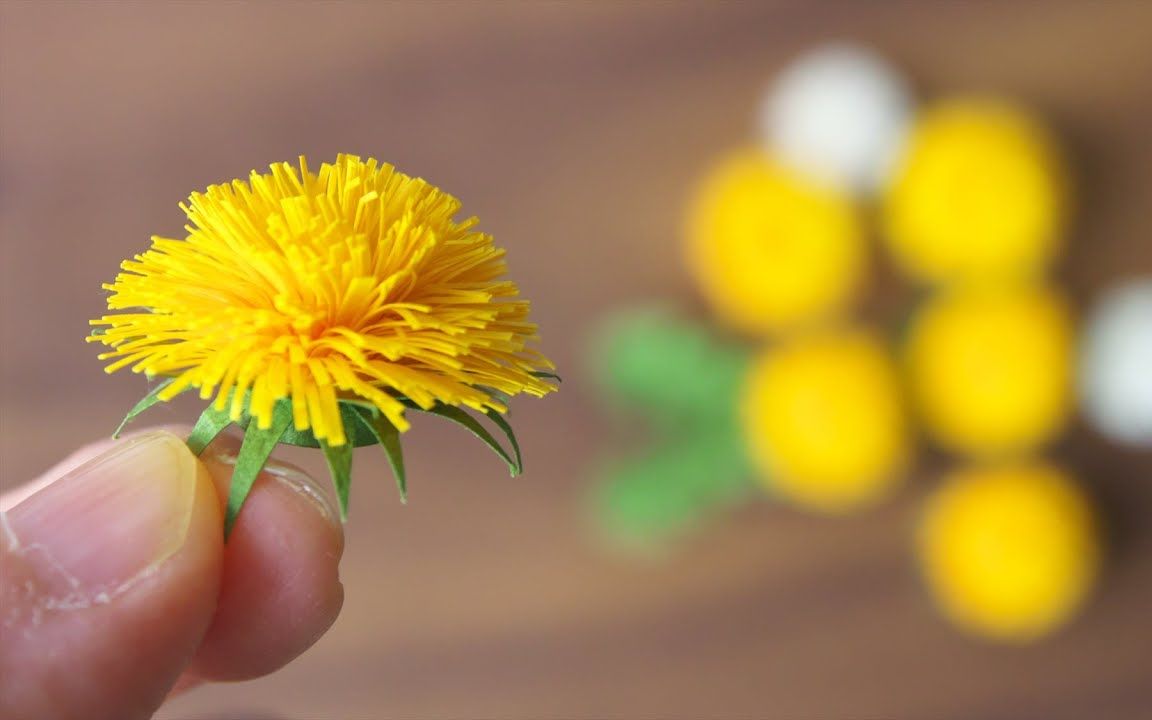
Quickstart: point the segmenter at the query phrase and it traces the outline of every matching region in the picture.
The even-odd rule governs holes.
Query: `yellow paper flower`
[[[688,219],[688,263],[703,293],[723,320],[744,331],[763,333],[795,327],[838,312],[855,296],[865,270],[866,254],[860,221],[850,199],[837,191],[814,184],[757,152],[746,152],[724,160],[703,182]]]
[[[1063,427],[1070,413],[1072,400],[1072,325],[1064,299],[1053,289],[1034,285],[1014,286],[995,285],[952,289],[932,298],[919,312],[909,333],[908,358],[913,394],[928,431],[945,447],[981,457],[1017,454],[1035,448],[1052,438]]]
[[[475,230],[476,219],[455,220],[460,201],[422,180],[406,176],[388,165],[344,154],[313,173],[301,157],[299,170],[286,163],[273,164],[270,171],[192,194],[184,210],[190,222],[185,239],[154,237],[151,249],[126,262],[109,291],[110,314],[92,322],[98,329],[89,339],[110,346],[108,373],[125,367],[166,380],[143,403],[167,400],[192,387],[206,400],[214,394],[212,431],[230,420],[279,440],[323,446],[338,478],[351,458],[334,449],[367,443],[408,428],[406,409],[430,410],[462,422],[458,405],[487,413],[503,425],[504,399],[522,392],[539,396],[555,389],[543,379],[553,364],[529,346],[536,338],[536,326],[528,321],[529,304],[505,276],[504,251],[494,246],[490,236]]]
[[[743,399],[745,433],[751,457],[772,490],[800,504],[819,511],[844,512],[876,500],[899,483],[910,456],[910,447],[895,369],[881,341],[870,333],[855,330],[822,333],[798,338],[782,346],[766,350],[751,369]]]
[[[937,602],[949,618],[964,629],[996,639],[1025,642],[1051,632],[1067,621],[1083,602],[1094,581],[1099,563],[1098,533],[1091,505],[1063,471],[1041,463],[955,471],[930,499],[925,508],[919,534],[919,554],[922,571]]]
[[[1011,277],[1035,273],[1043,268],[1058,249],[1066,215],[1065,173],[1056,146],[1039,123],[1014,106],[992,100],[971,99],[947,101],[925,112],[914,129],[885,204],[886,239],[901,266],[915,278],[933,282],[988,276]]]

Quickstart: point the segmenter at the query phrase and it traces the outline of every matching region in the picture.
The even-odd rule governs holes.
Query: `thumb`
[[[218,500],[208,473],[177,436],[162,431],[138,436],[77,467],[0,516],[0,717],[7,719],[42,718],[147,718],[157,709],[197,647],[212,618],[221,574],[222,529]]]

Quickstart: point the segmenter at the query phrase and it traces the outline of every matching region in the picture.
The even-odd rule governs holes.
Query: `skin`
[[[334,623],[344,599],[338,569],[344,540],[329,482],[318,482],[294,467],[272,462],[257,482],[226,546],[223,542],[222,509],[239,440],[222,436],[197,460],[181,442],[188,429],[168,428],[84,447],[38,479],[0,498],[0,717],[13,720],[28,718],[149,718],[169,696],[206,682],[245,680],[274,672],[311,646]],[[134,471],[143,491],[101,516],[101,499]],[[154,529],[144,521],[133,524],[130,514],[174,502],[174,520]],[[146,472],[135,472],[131,460],[148,452]]]

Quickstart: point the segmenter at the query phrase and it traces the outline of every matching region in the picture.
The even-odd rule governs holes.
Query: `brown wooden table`
[[[927,94],[984,89],[1008,93],[1042,110],[1069,140],[1082,182],[1082,218],[1063,276],[1080,300],[1122,275],[1152,268],[1152,2],[1080,2],[739,4],[274,4],[2,3],[0,13],[0,475],[6,488],[43,471],[69,447],[106,433],[143,387],[136,376],[105,377],[83,335],[120,260],[144,248],[150,234],[180,233],[179,201],[195,188],[305,153],[318,162],[340,151],[377,155],[452,190],[504,246],[567,381],[558,397],[516,406],[529,473],[511,482],[481,447],[431,420],[409,438],[412,503],[401,508],[379,453],[361,452],[344,569],[348,600],[341,620],[314,650],[272,678],[200,690],[174,703],[164,717],[236,717],[245,712],[303,718],[463,717],[652,718],[1134,718],[1152,715],[1152,457],[1110,449],[1081,428],[1058,451],[1102,497],[1116,528],[1117,549],[1100,593],[1081,620],[1046,643],[1025,649],[991,646],[957,634],[934,614],[913,571],[908,533],[928,477],[879,510],[845,520],[818,520],[769,504],[751,506],[657,562],[614,558],[591,541],[581,509],[591,460],[609,437],[580,366],[589,328],[613,306],[657,296],[696,302],[678,260],[680,209],[694,179],[713,156],[750,139],[756,96],[774,68],[811,43],[840,36],[871,41],[910,70]],[[181,403],[159,417],[191,420],[194,406]],[[288,454],[320,472],[316,455]]]

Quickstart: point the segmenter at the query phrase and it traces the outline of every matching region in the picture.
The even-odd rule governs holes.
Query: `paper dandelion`
[[[1098,522],[1091,503],[1067,472],[1041,461],[1011,461],[1005,464],[976,466],[951,472],[929,499],[923,512],[918,533],[919,564],[930,590],[944,613],[958,626],[992,639],[1024,643],[1042,637],[1067,623],[1086,600],[1098,576],[1102,550]]]
[[[886,187],[906,138],[914,107],[913,94],[902,74],[875,52],[864,46],[835,42],[805,52],[782,71],[761,101],[759,123],[763,145],[768,152],[790,167],[809,176],[870,195]]]
[[[1069,213],[1070,185],[1059,145],[1039,120],[1007,101],[991,99],[959,99],[942,101],[924,112],[914,127],[883,204],[884,237],[900,267],[918,281],[937,284],[993,278],[1004,280],[1034,277],[1044,272],[1061,249]]]
[[[808,509],[829,514],[846,513],[875,503],[900,486],[913,455],[898,372],[880,338],[866,329],[827,329],[801,336],[762,351],[749,370],[741,398],[744,437],[750,457],[762,480],[779,496]]]
[[[182,207],[189,220],[185,239],[153,238],[151,249],[122,264],[118,278],[107,286],[110,314],[92,322],[96,329],[88,339],[109,346],[107,373],[126,368],[159,381],[127,415],[125,423],[153,405],[192,389],[213,402],[203,411],[187,443],[197,454],[233,422],[245,430],[227,505],[226,532],[230,531],[255,479],[277,443],[316,447],[324,451],[346,517],[353,447],[378,444],[384,448],[403,496],[406,486],[399,436],[409,428],[408,411],[427,411],[467,427],[505,460],[515,476],[522,468],[518,444],[505,416],[508,398],[523,393],[541,396],[554,390],[551,362],[532,347],[538,334],[516,285],[505,277],[504,251],[476,227],[477,219],[454,220],[461,202],[421,179],[410,177],[374,160],[343,154],[313,173],[301,157],[299,170],[287,163],[273,164],[268,172],[194,193]],[[468,409],[486,416],[509,441],[507,451]]]
[[[702,181],[688,214],[685,253],[688,266],[706,300],[726,324],[751,334],[764,335],[806,327],[841,315],[857,296],[867,269],[867,248],[861,214],[847,194],[813,181],[761,153],[744,151],[723,159]]]
[[[1138,448],[1152,448],[1152,275],[1130,279],[1108,289],[1097,301],[1088,318],[1086,336],[1079,365],[1081,391],[1086,413],[1097,430],[1112,441]]]
[[[910,391],[926,431],[936,442],[947,449],[985,460],[1019,456],[1042,448],[1059,435],[1071,417],[1074,403],[1073,352],[1075,331],[1068,302],[1058,288],[1040,284],[990,284],[959,287],[938,293],[918,310],[909,329],[906,356]]]

